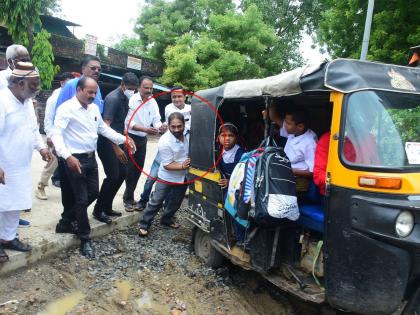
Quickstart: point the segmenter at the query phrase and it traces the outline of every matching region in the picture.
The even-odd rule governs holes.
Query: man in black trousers
[[[129,135],[135,142],[137,150],[133,157],[139,167],[143,169],[145,160],[147,145],[147,135],[156,135],[160,133],[165,133],[167,126],[162,124],[158,105],[156,101],[152,96],[153,90],[153,82],[151,78],[147,76],[142,76],[139,80],[139,87],[138,92],[131,97],[129,103],[129,109],[125,121],[125,125]],[[137,202],[134,199],[134,194],[141,172],[130,159],[127,164],[126,187],[123,198],[126,211],[133,211]]]
[[[72,210],[75,200],[70,183],[67,178],[65,169],[66,163],[62,158],[58,158],[58,166],[60,177],[61,199],[62,197],[63,210],[61,218],[55,228],[56,233],[70,233],[77,234],[77,228],[76,215]],[[56,114],[56,110],[65,102],[69,100],[75,96],[77,92],[77,88],[76,87],[79,80],[84,77],[88,77],[98,81],[102,69],[100,61],[96,56],[88,55],[83,59],[81,66],[82,77],[75,78],[67,82],[62,88],[59,95],[54,109],[53,120]],[[98,107],[101,114],[103,110],[103,102],[99,86],[93,102]],[[102,213],[101,216],[97,216],[97,219],[103,222],[108,222],[106,215]]]
[[[123,146],[118,146],[99,134],[98,141],[98,146],[97,151],[103,165],[104,170],[107,177],[103,181],[94,210],[94,215],[99,214],[103,212],[107,217],[112,216],[120,216],[123,214],[112,209],[113,200],[119,189],[124,181],[126,173],[126,166],[128,159]],[[125,128],[124,124],[128,111],[128,106],[129,100],[134,94],[139,84],[137,76],[134,73],[130,72],[124,75],[120,86],[108,94],[105,99],[104,106],[104,111],[102,115],[104,122],[117,132],[123,134]]]
[[[65,171],[74,196],[74,203],[72,210],[76,217],[78,226],[78,235],[81,241],[81,254],[89,258],[95,257],[90,237],[90,226],[87,211],[88,206],[97,198],[99,189],[98,168],[95,157],[95,152],[97,148],[97,139],[99,134],[117,144],[124,144],[126,140],[125,136],[111,129],[102,119],[99,108],[93,103],[98,89],[97,83],[94,79],[87,77],[83,77],[77,82],[76,89],[77,89],[76,96],[63,103],[57,110],[52,138],[57,154],[66,162]],[[131,138],[128,138],[128,142],[131,151],[135,151],[135,145]]]

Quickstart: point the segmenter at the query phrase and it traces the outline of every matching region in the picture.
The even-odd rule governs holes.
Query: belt
[[[91,151],[93,152],[83,153],[77,153],[71,154],[77,158],[91,158],[95,157],[95,151]]]
[[[147,138],[147,134],[146,136],[142,136],[135,134],[131,134],[133,133],[128,132],[129,136],[133,138],[139,138],[144,139],[142,138]],[[125,135],[125,134],[126,133],[122,134]]]

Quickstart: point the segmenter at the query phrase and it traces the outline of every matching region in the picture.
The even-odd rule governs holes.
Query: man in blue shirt
[[[99,58],[91,55],[87,55],[83,61],[81,67],[82,65],[82,76],[91,77],[98,82],[101,70],[101,66]],[[68,100],[72,98],[76,95],[76,88],[77,84],[81,77],[68,81],[62,89],[56,103],[56,109],[63,103]],[[98,88],[95,99],[94,99],[93,103],[97,105],[101,114],[102,114],[103,110],[103,106],[104,102],[101,95],[100,89]]]
[[[76,220],[75,214],[72,210],[74,202],[74,195],[65,171],[66,161],[59,157],[58,162],[60,178],[61,193],[63,208],[63,212],[60,220],[56,227],[56,233],[76,233],[77,231],[75,224]],[[101,70],[100,60],[97,56],[87,55],[82,62],[81,67],[82,77],[89,77],[98,82]],[[72,98],[76,95],[77,91],[76,87],[81,77],[68,81],[63,87],[58,97],[55,108],[55,112],[59,106]],[[93,103],[97,105],[101,114],[103,111],[103,102],[99,87],[98,87],[95,99],[94,99]],[[106,223],[110,223],[111,220],[103,214],[95,217],[99,220]]]

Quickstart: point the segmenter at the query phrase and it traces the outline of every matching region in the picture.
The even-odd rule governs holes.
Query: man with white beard
[[[17,229],[19,222],[19,211],[32,208],[31,164],[33,148],[37,149],[45,161],[49,161],[51,156],[39,133],[32,101],[40,89],[40,81],[39,74],[31,62],[16,62],[15,67],[8,80],[8,87],[0,90],[0,263],[8,261],[9,257],[3,249],[10,249],[24,252],[32,250],[30,246],[21,242],[17,237]]]

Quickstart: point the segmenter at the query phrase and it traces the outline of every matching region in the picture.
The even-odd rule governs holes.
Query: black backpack
[[[249,211],[250,216],[253,217],[257,224],[267,226],[273,226],[277,225],[285,219],[296,221],[299,217],[299,211],[296,194],[296,182],[291,168],[291,164],[283,149],[279,147],[267,146],[264,151],[259,157],[257,161],[254,177],[254,191],[255,207]]]

